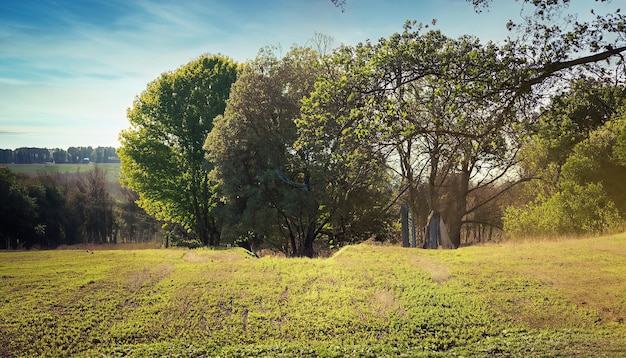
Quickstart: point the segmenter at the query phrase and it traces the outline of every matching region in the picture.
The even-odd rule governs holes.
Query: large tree
[[[376,72],[376,68],[383,69],[376,75],[387,82],[368,89],[370,93],[385,93],[384,97],[397,97],[398,113],[410,113],[401,107],[407,102],[404,97],[407,92],[402,88],[411,83],[423,86],[424,78],[431,83],[433,102],[419,106],[420,117],[432,116],[431,128],[436,128],[443,117],[449,117],[448,111],[452,110],[459,114],[455,120],[458,125],[464,122],[475,123],[475,114],[493,123],[496,130],[516,110],[520,113],[530,113],[539,106],[541,98],[552,94],[568,82],[560,82],[564,77],[568,81],[582,74],[606,77],[611,74],[621,81],[624,77],[624,61],[621,55],[626,49],[626,18],[617,6],[601,13],[599,3],[611,3],[605,0],[590,2],[589,9],[592,15],[589,21],[570,10],[570,0],[522,0],[521,4],[523,21],[519,23],[509,22],[505,25],[512,33],[502,44],[499,51],[492,52],[493,58],[484,57],[489,72],[483,71],[460,52],[461,57],[455,58],[454,52],[443,51],[434,57],[431,50],[437,46],[426,47],[404,41],[406,36],[395,35],[390,38],[386,50],[383,43],[379,44],[381,60],[374,61],[377,67],[362,72]],[[460,148],[474,141],[462,128],[444,126],[421,139],[429,138],[430,155],[426,155],[429,165],[424,164],[418,174],[428,173],[429,205],[433,210],[441,206],[435,201],[449,198],[453,201],[442,205],[448,207],[448,222],[452,227],[452,240],[459,244],[458,229],[463,221],[458,219],[465,210],[468,215],[472,210],[463,196],[476,189],[466,190],[467,169],[474,165],[480,178],[488,167],[485,163],[466,161],[473,156]],[[402,138],[411,132],[413,124],[400,125],[400,135],[395,136],[405,146],[397,151],[408,191],[421,184],[409,167],[418,162],[420,156],[412,155],[413,138]],[[509,165],[499,166],[500,174],[492,178],[511,178],[510,169],[516,169],[516,151],[510,151],[511,137],[504,136],[502,141],[494,141],[496,151],[507,153]],[[440,162],[443,149],[458,154],[460,167],[452,161]],[[480,11],[488,8],[492,0],[469,0]],[[509,62],[510,69],[491,67],[497,61]],[[483,106],[481,89],[487,89],[488,105]],[[373,106],[379,114],[389,112],[385,106]],[[518,125],[513,137],[523,135],[523,126]],[[401,49],[413,46],[415,58],[411,58],[411,52]],[[474,120],[467,121],[461,118],[471,112]],[[332,1],[340,7],[346,3]],[[466,74],[459,77],[448,76],[454,74]],[[498,92],[503,99],[497,103]],[[438,83],[432,82],[433,78],[442,80]],[[454,182],[445,183],[446,177]],[[489,202],[499,194],[484,201]],[[390,96],[391,89],[397,93]],[[488,180],[494,185],[498,181]],[[423,41],[413,41],[419,45]],[[429,57],[435,61],[428,63]]]
[[[371,205],[355,205],[359,198],[361,204],[375,196],[376,188],[368,186],[382,177],[372,170],[375,161],[371,161],[369,165],[343,158],[340,153],[304,145],[298,139],[301,135],[296,123],[300,115],[301,100],[313,90],[313,86],[322,69],[318,65],[322,59],[316,52],[306,48],[295,48],[282,58],[278,58],[273,51],[264,51],[246,67],[234,86],[224,116],[218,119],[206,142],[210,160],[215,164],[214,174],[219,183],[219,191],[225,201],[224,214],[225,224],[232,239],[261,240],[266,244],[272,243],[294,256],[314,256],[313,242],[323,233],[332,236],[356,236],[364,233],[363,222],[372,219],[365,214],[373,211]],[[369,169],[373,175],[365,174]],[[362,177],[356,176],[360,170]]]
[[[121,132],[119,137],[121,145],[118,151],[121,162],[122,183],[140,194],[138,204],[157,219],[181,225],[206,245],[218,245],[219,235],[213,212],[216,201],[213,186],[208,177],[210,169],[204,159],[203,143],[213,126],[213,119],[224,112],[231,85],[235,82],[238,69],[234,62],[222,56],[203,56],[172,72],[164,73],[147,87],[136,99],[127,114],[131,127]]]
[[[602,126],[588,133],[587,137],[578,143],[567,154],[556,181],[549,190],[534,190],[534,199],[525,205],[508,208],[504,219],[506,231],[517,236],[538,235],[554,235],[604,233],[619,229],[626,214],[626,195],[623,189],[623,184],[626,179],[626,165],[620,158],[620,143],[626,132],[626,122],[623,113],[626,108],[622,107],[620,111]],[[532,182],[531,189],[542,188],[541,184]],[[543,150],[534,143],[530,146],[539,152]]]
[[[454,245],[459,247],[461,228],[468,215],[494,199],[501,191],[480,200],[468,200],[474,192],[491,187],[509,173],[516,163],[516,154],[524,131],[519,115],[520,99],[508,85],[507,80],[517,75],[516,69],[522,61],[490,43],[483,45],[473,37],[449,38],[437,31],[430,31],[423,34],[408,22],[405,31],[373,44],[367,43],[337,51],[334,62],[343,64],[345,74],[337,80],[320,81],[310,106],[312,111],[318,112],[310,126],[326,130],[331,122],[327,118],[336,118],[333,108],[338,98],[359,99],[337,104],[351,113],[348,120],[342,120],[341,136],[354,132],[366,140],[362,145],[375,148],[383,155],[389,158],[389,164],[397,170],[402,182],[402,191],[408,193],[407,201],[418,212],[423,188],[429,210],[444,215]]]

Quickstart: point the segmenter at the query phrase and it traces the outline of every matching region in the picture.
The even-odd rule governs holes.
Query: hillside
[[[65,250],[0,253],[0,356],[169,356],[376,356],[405,354],[412,356],[599,356],[618,356],[626,354],[626,234],[590,239],[468,247],[453,251],[410,249],[363,244],[345,247],[329,259],[254,258],[239,250]]]

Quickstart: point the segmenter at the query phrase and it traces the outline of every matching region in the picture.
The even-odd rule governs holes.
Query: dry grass
[[[550,240],[534,240],[514,241],[498,244],[485,245],[467,249],[475,252],[482,261],[493,269],[509,273],[514,273],[538,280],[541,284],[554,290],[578,307],[589,309],[598,314],[598,319],[607,322],[623,323],[626,319],[626,233],[605,237],[561,237]]]

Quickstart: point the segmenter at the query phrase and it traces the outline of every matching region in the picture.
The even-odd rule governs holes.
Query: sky
[[[254,58],[261,47],[279,45],[286,50],[294,44],[304,45],[316,32],[331,36],[336,44],[352,45],[369,40],[373,41],[402,31],[406,19],[429,24],[433,18],[437,20],[437,29],[454,38],[468,33],[484,40],[501,41],[508,35],[505,25],[509,19],[519,19],[519,2],[498,0],[489,11],[477,14],[471,4],[464,0],[347,0],[343,11],[329,0],[0,0],[0,148],[11,149],[26,147],[67,148],[71,146],[119,146],[118,133],[129,126],[125,113],[135,99],[161,73],[171,71],[204,54],[221,54],[240,62]]]

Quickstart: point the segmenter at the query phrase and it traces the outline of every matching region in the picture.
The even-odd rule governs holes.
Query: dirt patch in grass
[[[449,268],[446,264],[428,257],[420,256],[414,260],[416,266],[420,269],[428,273],[431,277],[434,282],[440,284],[448,280],[451,276],[451,272]]]
[[[173,264],[168,262],[160,263],[150,268],[145,268],[140,271],[132,271],[126,274],[124,282],[125,282],[124,287],[133,294],[135,292],[148,283],[152,286],[166,277],[173,271]]]

